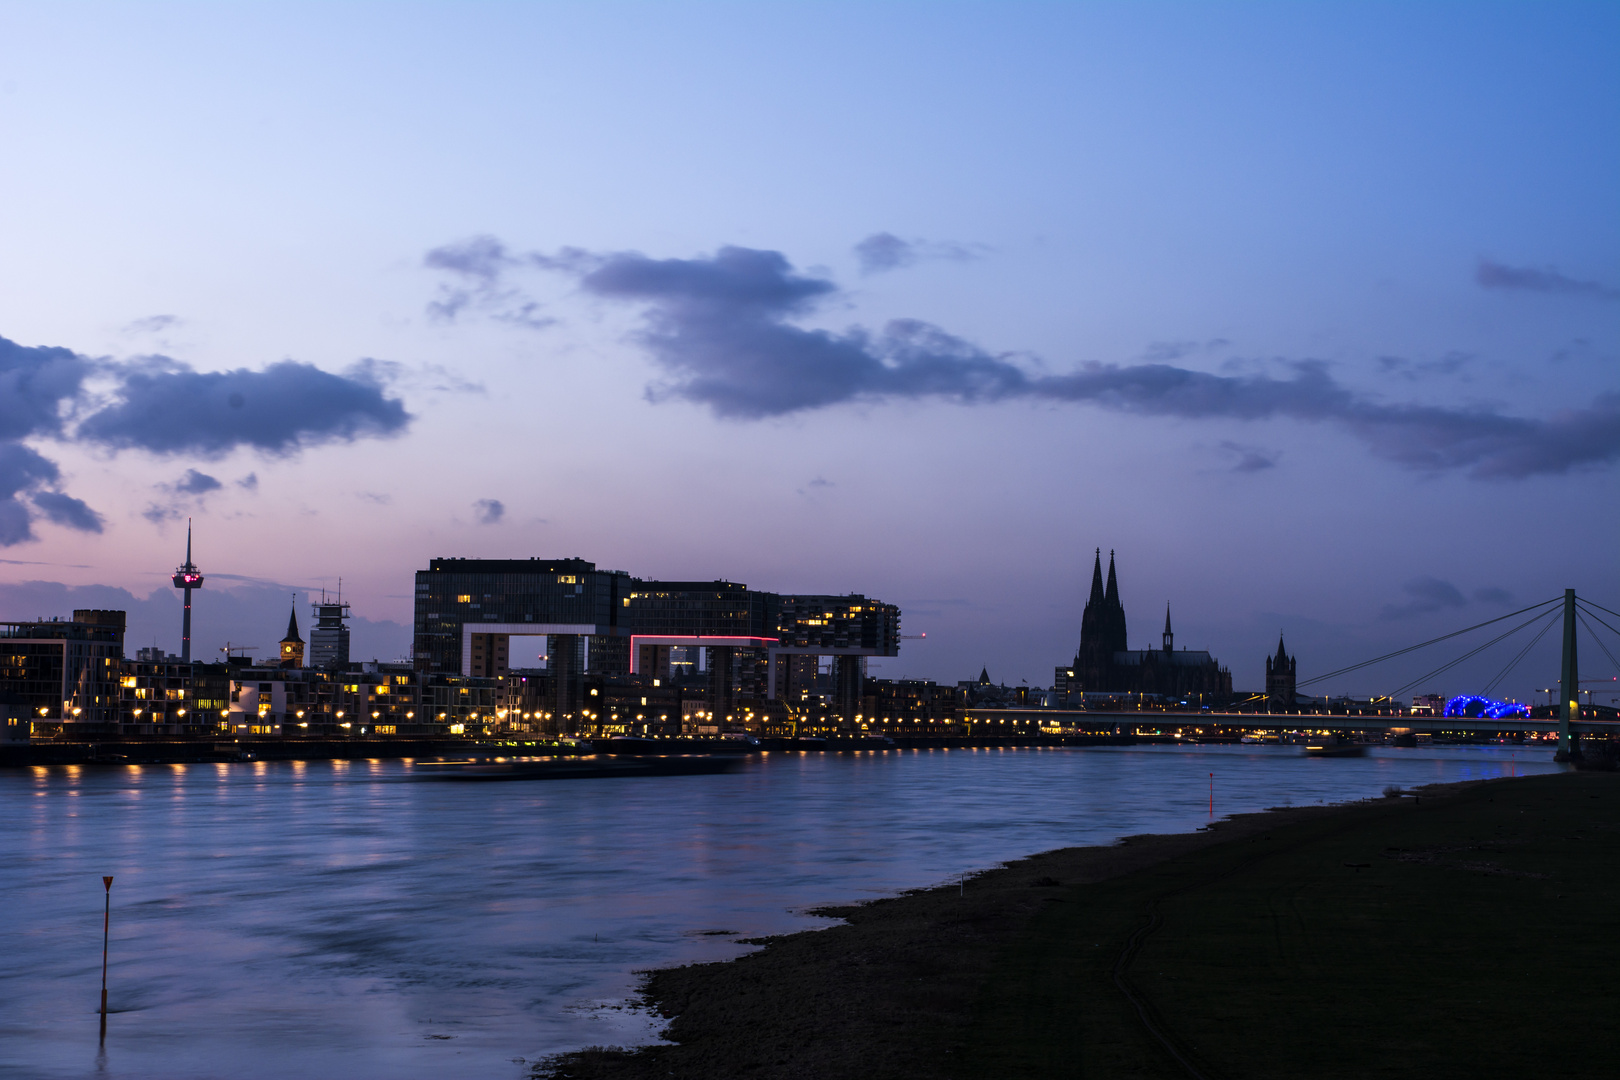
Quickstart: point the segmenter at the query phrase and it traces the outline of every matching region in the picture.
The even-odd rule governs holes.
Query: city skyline
[[[262,8],[106,10],[98,21],[43,8],[0,15],[0,117],[17,152],[0,190],[31,213],[11,225],[0,277],[0,360],[8,406],[0,427],[0,599],[11,618],[117,606],[178,651],[178,604],[168,586],[191,514],[208,585],[195,600],[199,658],[248,629],[269,647],[287,611],[254,629],[272,595],[346,582],[358,656],[409,649],[410,574],[432,557],[574,557],[672,579],[728,578],[773,591],[844,587],[898,603],[913,641],[874,675],[1043,683],[1075,652],[1093,548],[1117,549],[1135,648],[1154,643],[1158,607],[1252,688],[1283,630],[1304,676],[1574,589],[1615,606],[1620,313],[1617,17],[1601,5],[1290,9],[1099,6],[640,9],[512,6],[331,11]]]

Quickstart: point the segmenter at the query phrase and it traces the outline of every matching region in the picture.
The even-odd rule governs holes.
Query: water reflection
[[[1206,823],[1212,771],[1216,814],[1375,795],[1388,786],[1552,770],[1547,751],[1502,747],[1382,750],[1362,759],[1305,759],[1280,747],[1161,747],[1084,750],[988,750],[766,755],[735,775],[481,785],[422,782],[411,763],[376,761],[30,770],[1,774],[0,909],[7,913],[8,963],[0,968],[0,1025],[8,1076],[321,1077],[522,1077],[526,1060],[566,1047],[646,1037],[646,1018],[598,1005],[623,999],[636,968],[740,953],[732,939],[816,924],[803,908],[896,892],[1043,849]],[[95,1063],[103,874],[115,874],[107,1061]]]

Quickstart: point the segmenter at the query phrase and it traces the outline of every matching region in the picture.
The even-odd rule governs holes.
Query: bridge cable
[[[1620,635],[1620,630],[1613,626],[1594,613],[1588,611],[1587,614],[1601,625],[1605,627],[1615,634]],[[1585,602],[1578,601],[1578,605]]]
[[[1584,613],[1577,612],[1577,616],[1591,635],[1593,639],[1615,667],[1616,671],[1620,674],[1620,662],[1599,637],[1588,622]]]
[[[1537,615],[1456,659],[1400,687],[1387,696],[1392,697],[1398,696],[1415,686],[1437,676],[1480,653],[1537,621],[1549,613],[1543,612]]]
[[[1343,675],[1429,646],[1535,609],[1562,602],[1562,597],[1545,601],[1427,641],[1389,653],[1379,657],[1307,679],[1298,681],[1296,685],[1302,686]]]
[[[1481,692],[1481,696],[1489,697],[1494,690],[1518,664],[1531,649],[1543,638],[1558,621],[1556,618],[1549,618],[1546,624],[1500,673],[1487,684]]]
[[[1577,603],[1588,605],[1595,607],[1617,618],[1620,618],[1620,612],[1616,612],[1581,597],[1577,596]]]

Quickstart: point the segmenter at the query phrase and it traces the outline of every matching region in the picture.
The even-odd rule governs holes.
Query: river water
[[[1216,815],[1374,796],[1388,787],[1555,770],[1549,749],[1515,747],[1385,748],[1359,759],[1305,759],[1292,747],[1149,747],[765,754],[729,775],[476,784],[427,781],[408,761],[37,768],[0,773],[0,1078],[114,1077],[215,1078],[521,1078],[540,1056],[584,1045],[649,1041],[657,1025],[625,1004],[637,969],[742,954],[733,939],[826,924],[803,909],[892,894],[1054,847],[1107,842],[1132,833],[1192,830],[1208,821],[1212,772]],[[108,1037],[97,1050],[104,874],[113,874]]]

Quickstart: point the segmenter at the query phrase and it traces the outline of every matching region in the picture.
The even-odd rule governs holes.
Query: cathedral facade
[[[1224,702],[1232,696],[1231,674],[1206,651],[1175,650],[1168,606],[1160,648],[1132,650],[1128,646],[1125,614],[1119,592],[1112,551],[1105,586],[1098,548],[1096,555],[1090,593],[1082,614],[1080,644],[1072,665],[1057,668],[1054,689],[1065,694],[1144,695],[1205,703]]]

